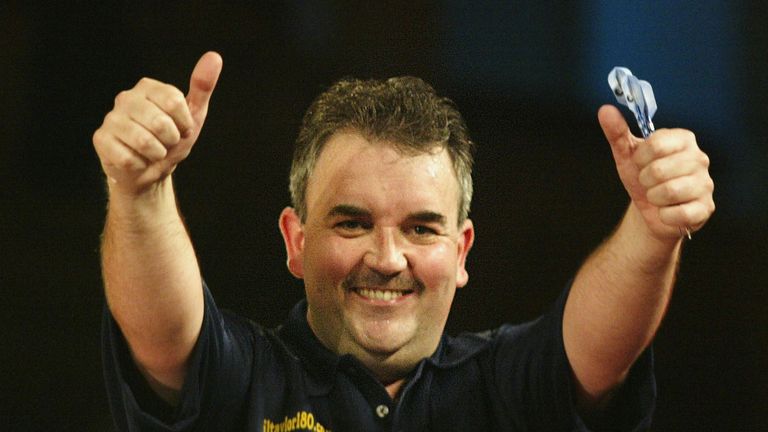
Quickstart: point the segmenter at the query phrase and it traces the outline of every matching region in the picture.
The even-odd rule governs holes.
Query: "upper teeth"
[[[364,297],[372,299],[389,301],[400,297],[404,295],[404,293],[400,291],[384,290],[377,290],[361,288],[356,291]]]

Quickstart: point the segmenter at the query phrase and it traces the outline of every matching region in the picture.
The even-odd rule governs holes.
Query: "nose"
[[[379,273],[385,275],[394,275],[406,269],[408,263],[399,238],[399,231],[394,228],[381,228],[374,233],[372,246],[364,257],[364,262],[366,266]]]

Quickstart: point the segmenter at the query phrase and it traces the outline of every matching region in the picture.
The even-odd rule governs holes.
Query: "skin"
[[[402,379],[422,358],[432,354],[438,345],[456,289],[465,285],[468,279],[465,262],[475,236],[470,219],[457,223],[459,189],[449,156],[442,150],[415,156],[403,156],[387,143],[371,142],[356,133],[339,133],[330,138],[317,163],[308,185],[306,221],[303,225],[292,208],[284,209],[280,219],[280,227],[285,240],[291,272],[304,280],[309,307],[307,316],[310,326],[324,345],[339,354],[354,354],[385,384],[398,389]],[[361,289],[404,293],[395,299],[376,299]]]
[[[650,343],[658,328],[669,303],[682,246],[682,234],[686,226],[695,231],[701,228],[715,210],[713,198],[714,184],[708,172],[709,158],[699,148],[692,132],[681,129],[659,129],[645,141],[632,135],[620,112],[614,106],[602,106],[598,113],[599,122],[611,147],[619,176],[631,200],[626,213],[615,232],[588,258],[577,273],[565,308],[563,330],[565,348],[572,368],[577,389],[577,402],[585,413],[604,407],[614,390],[624,381],[632,364]]]
[[[387,143],[367,141],[355,133],[336,134],[321,155],[307,189],[307,221],[303,225],[290,207],[281,213],[280,222],[291,272],[305,280],[309,324],[322,343],[334,352],[355,354],[396,397],[406,373],[436,348],[455,290],[467,284],[466,257],[475,238],[471,220],[457,224],[458,186],[446,155],[439,151],[413,156],[401,156]],[[102,246],[102,267],[108,304],[126,338],[137,366],[157,394],[173,404],[184,382],[189,355],[199,335],[203,314],[201,278],[194,250],[178,212],[170,174],[189,153],[202,128],[223,61],[217,53],[206,53],[193,70],[188,94],[152,79],[143,79],[133,88],[121,93],[92,140],[108,180],[109,202]],[[617,108],[604,106],[597,115],[616,162],[617,171],[631,201],[616,231],[589,257],[578,272],[566,304],[563,325],[564,344],[573,374],[576,400],[583,414],[603,407],[657,331],[669,301],[680,251],[682,227],[699,230],[714,212],[713,183],[708,171],[709,162],[689,130],[658,130],[647,140],[635,138]],[[384,290],[404,291],[405,295],[394,300],[370,300],[364,294]]]
[[[93,136],[93,143],[108,181],[109,202],[102,242],[102,270],[107,302],[127,341],[136,364],[152,388],[167,401],[174,403],[184,380],[187,359],[198,337],[203,317],[203,299],[200,272],[191,242],[178,212],[170,174],[181,160],[187,156],[198,137],[206,116],[210,99],[222,68],[222,58],[213,52],[204,55],[197,64],[190,78],[190,89],[186,96],[175,87],[147,78],[142,79],[131,89],[120,93],[115,100],[115,104]]]

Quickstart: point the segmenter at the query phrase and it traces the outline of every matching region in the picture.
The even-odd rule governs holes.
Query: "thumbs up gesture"
[[[179,163],[188,156],[199,135],[207,114],[209,102],[222,68],[223,61],[219,53],[209,52],[200,57],[191,75],[189,91],[186,96],[176,87],[148,78],[142,78],[132,89],[123,91],[117,95],[113,109],[106,115],[102,124],[93,134],[93,144],[101,162],[102,168],[109,181],[110,190],[117,190],[121,193],[134,196],[142,194],[168,177]]]
[[[602,107],[598,113],[599,122],[610,145],[619,175],[634,205],[639,212],[653,236],[661,240],[677,241],[683,233],[700,229],[707,221],[716,208],[713,199],[714,183],[708,172],[709,158],[698,146],[694,134],[684,129],[658,129],[645,140],[633,136],[621,113],[613,106],[607,105]]]

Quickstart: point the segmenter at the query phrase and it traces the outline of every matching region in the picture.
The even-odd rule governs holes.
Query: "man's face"
[[[402,155],[387,143],[372,143],[355,133],[338,133],[326,143],[309,181],[306,194],[307,212],[305,223],[301,225],[292,209],[286,209],[281,217],[281,229],[285,237],[292,273],[304,279],[308,304],[308,321],[315,334],[330,349],[339,354],[353,354],[384,380],[406,373],[422,358],[431,355],[439,342],[456,289],[466,284],[465,258],[472,244],[474,232],[469,219],[457,226],[458,202],[458,183],[448,155],[444,150],[413,156]]]

